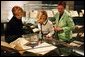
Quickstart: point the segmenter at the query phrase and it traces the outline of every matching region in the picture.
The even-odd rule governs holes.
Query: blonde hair
[[[23,13],[23,9],[22,8],[18,6],[14,6],[12,9],[12,12],[14,16],[17,14],[19,14],[19,12]]]
[[[47,20],[48,17],[47,12],[43,10],[40,10],[37,15],[37,18],[39,21],[43,14],[44,15],[45,15]],[[40,14],[41,12],[41,16]]]

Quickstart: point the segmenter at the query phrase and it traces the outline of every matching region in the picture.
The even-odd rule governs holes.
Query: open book
[[[12,49],[16,50],[21,54],[22,54],[26,51],[20,46],[23,45],[28,42],[30,41],[28,41],[23,38],[18,38],[18,39],[10,43],[5,42],[1,41],[1,46],[6,47],[10,49]]]

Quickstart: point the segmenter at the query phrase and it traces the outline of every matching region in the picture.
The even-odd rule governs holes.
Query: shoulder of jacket
[[[70,17],[71,18],[70,14],[65,11],[65,16]]]

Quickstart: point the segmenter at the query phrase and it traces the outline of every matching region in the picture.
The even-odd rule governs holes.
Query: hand
[[[52,40],[53,39],[51,35],[46,35],[46,39],[48,40]]]
[[[42,43],[42,41],[40,39],[38,42],[38,45]]]
[[[46,38],[48,38],[52,37],[52,36],[48,34],[47,36],[46,34]]]
[[[57,31],[62,31],[63,29],[59,27],[54,27],[54,30]]]
[[[43,24],[44,21],[41,19],[37,20],[38,23]]]

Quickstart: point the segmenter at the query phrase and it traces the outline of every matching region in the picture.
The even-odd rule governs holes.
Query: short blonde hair
[[[15,6],[12,8],[12,12],[15,17],[16,14],[20,14],[18,13],[21,12],[23,13],[23,9],[22,8],[18,6]]]
[[[41,16],[42,17],[42,15],[45,15],[47,20],[48,17],[47,12],[43,10],[40,10],[37,15],[37,19],[39,20]],[[41,15],[40,14],[41,12]]]

